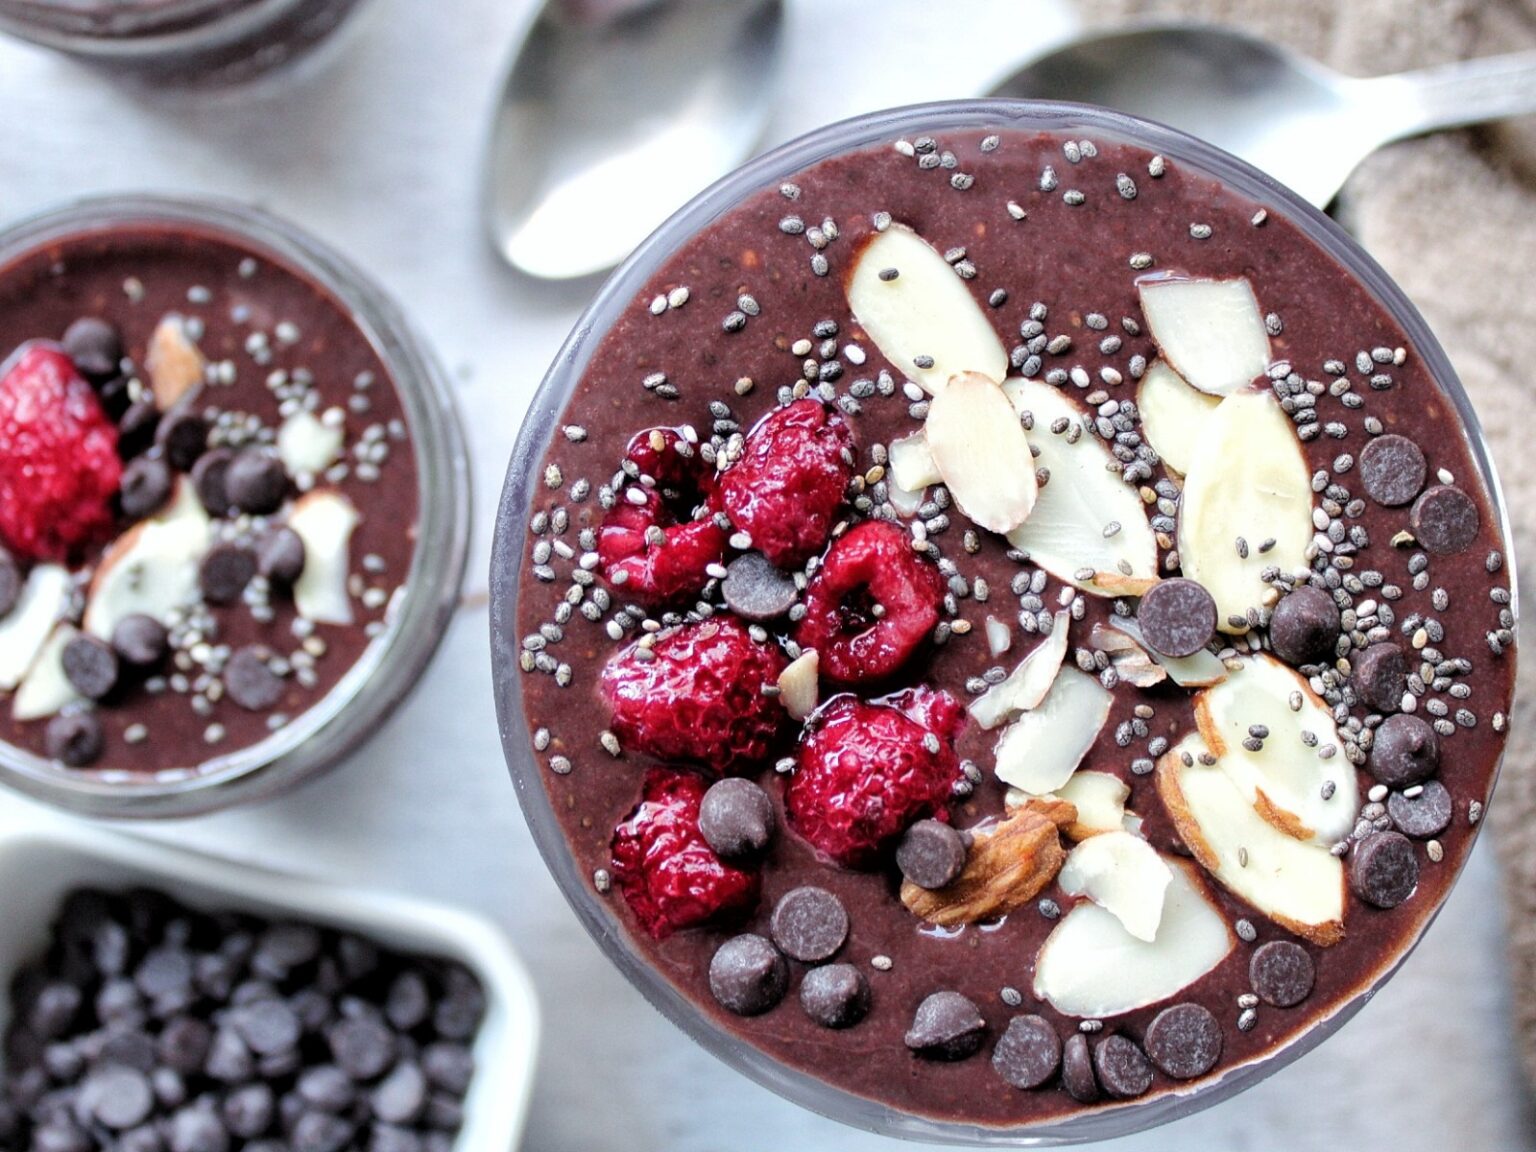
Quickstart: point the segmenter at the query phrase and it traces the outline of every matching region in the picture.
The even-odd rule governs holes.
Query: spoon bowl
[[[1536,51],[1498,56],[1372,79],[1348,78],[1281,46],[1229,28],[1183,23],[1145,25],[1074,39],[993,84],[992,95],[1028,99],[1045,98],[1106,106],[1167,124],[1201,138],[1254,164],[1320,207],[1329,204],[1359,162],[1386,142],[1438,129],[1536,110]]]
[[[774,103],[784,21],[782,0],[664,0],[620,6],[617,14],[598,20],[573,18],[570,0],[548,0],[513,59],[492,128],[485,177],[486,215],[494,247],[510,264],[533,277],[560,281],[604,272],[622,260],[671,212],[749,156],[761,135]]]

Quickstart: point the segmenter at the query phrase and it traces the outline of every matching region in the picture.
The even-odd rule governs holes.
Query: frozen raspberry
[[[764,687],[774,685],[788,661],[776,647],[755,641],[734,617],[718,616],[700,623],[682,626],[658,635],[646,659],[635,644],[613,656],[602,671],[602,689],[613,710],[612,730],[628,748],[665,761],[683,761],[699,764],[721,773],[746,773],[761,764],[767,757],[787,715],[775,696],[765,694]]]
[[[711,517],[677,524],[655,491],[632,486],[625,491],[644,493],[644,503],[634,503],[624,498],[605,517],[599,531],[597,550],[601,573],[621,598],[647,606],[675,603],[698,596],[710,578],[707,568],[722,561],[728,544],[728,535]]]
[[[960,772],[953,742],[963,724],[963,709],[954,699],[940,692],[917,688],[880,702],[864,702],[848,695],[835,697],[816,715],[801,744],[785,801],[789,825],[823,854],[845,867],[871,867],[913,822],[928,817],[947,819],[945,806]]]
[[[937,569],[914,552],[904,531],[884,521],[868,521],[852,529],[834,543],[807,589],[805,599],[806,613],[795,634],[797,644],[818,651],[822,676],[849,685],[888,678],[911,658],[938,623],[944,588]]]
[[[695,926],[724,914],[749,912],[759,899],[760,875],[724,863],[707,843],[699,829],[698,817],[707,782],[693,773],[653,768],[646,775],[641,803],[615,828],[611,842],[613,879],[643,928],[654,938],[661,939],[677,930]]]
[[[776,567],[792,570],[823,549],[857,462],[851,431],[841,415],[812,399],[802,399],[765,417],[746,438],[743,456],[720,479],[720,499],[733,524],[751,537],[752,547],[764,554]]]
[[[636,476],[653,481],[665,507],[680,520],[694,519],[715,492],[717,479],[714,467],[703,460],[691,440],[678,428],[656,427],[635,434],[627,447],[625,472],[634,466]]]
[[[77,547],[109,531],[113,523],[112,499],[119,486],[122,465],[117,453],[117,434],[88,383],[79,375],[69,357],[55,345],[35,341],[20,348],[0,374],[0,541],[18,556],[33,560],[63,560]]]

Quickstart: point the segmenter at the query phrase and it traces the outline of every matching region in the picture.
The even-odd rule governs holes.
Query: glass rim
[[[404,410],[418,473],[418,534],[406,579],[386,612],[386,626],[325,696],[261,741],[203,762],[198,769],[141,777],[127,770],[71,770],[0,741],[0,782],[47,803],[88,816],[181,818],[265,798],[333,765],[374,728],[413,687],[439,645],[458,602],[468,553],[471,501],[467,448],[447,376],[426,342],[395,303],[365,273],[325,243],[275,215],[232,200],[142,193],[91,196],[48,208],[0,228],[0,267],[47,244],[133,224],[175,224],[253,249],[300,277],[309,278],[336,301],[382,362]]]
[[[1064,1119],[1007,1127],[938,1120],[838,1088],[779,1061],[718,1025],[642,956],[615,913],[576,866],[543,781],[543,770],[532,750],[516,655],[516,610],[523,577],[521,542],[527,537],[535,477],[567,403],[603,337],[657,269],[681,244],[749,197],[828,157],[890,142],[903,134],[982,129],[1075,132],[1120,140],[1188,164],[1240,194],[1280,210],[1313,243],[1341,265],[1403,328],[1454,407],[1505,543],[1512,609],[1518,617],[1518,588],[1507,507],[1479,420],[1457,374],[1419,311],[1373,258],[1333,220],[1265,173],[1208,143],[1159,123],[1096,106],[1049,101],[982,98],[910,105],[859,115],[814,130],[765,153],[710,186],[660,225],[602,285],[563,344],[534,397],[516,441],[498,509],[492,559],[490,625],[497,712],[505,756],[529,830],[559,889],[602,952],[659,1012],[722,1062],[777,1094],[824,1117],[881,1135],[948,1145],[1052,1146],[1131,1135],[1194,1114],[1253,1086],[1321,1044],[1368,1002],[1410,956],[1444,905],[1444,897],[1401,950],[1390,956],[1358,990],[1299,1036],[1258,1058],[1237,1064],[1193,1088],[1170,1090],[1148,1100],[1098,1106]],[[1445,893],[1448,899],[1471,853],[1470,842]]]

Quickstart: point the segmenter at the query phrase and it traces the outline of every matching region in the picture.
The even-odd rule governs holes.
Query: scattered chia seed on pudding
[[[633,945],[713,1022],[792,1068],[904,1112],[989,1127],[1026,1125],[1186,1087],[1277,1050],[1324,1019],[1395,963],[1445,896],[1481,818],[1503,744],[1513,680],[1514,610],[1498,517],[1451,399],[1393,315],[1289,218],[1184,165],[1130,145],[1029,132],[907,137],[825,160],[745,199],[680,246],[599,341],[542,461],[528,516],[514,652],[535,755],[570,852]]]

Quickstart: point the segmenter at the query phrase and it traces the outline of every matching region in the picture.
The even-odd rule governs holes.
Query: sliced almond
[[[990,655],[996,657],[1006,654],[1012,646],[1012,629],[1009,623],[990,615],[985,619],[984,630]]]
[[[1131,935],[1117,917],[1091,901],[1078,902],[1053,930],[1035,957],[1034,993],[1068,1016],[1099,1019],[1120,1015],[1170,998],[1218,966],[1237,943],[1223,915],[1206,894],[1191,865],[1167,859],[1170,874],[1155,940],[1148,942]]]
[[[1218,396],[1231,395],[1265,374],[1270,362],[1270,344],[1263,316],[1251,285],[1245,278],[1218,280],[1163,277],[1142,279],[1138,285],[1143,315],[1161,352],[1183,379],[1199,391]]]
[[[888,501],[899,515],[906,518],[915,516],[926,500],[925,490],[908,491],[893,482],[888,485]]]
[[[32,568],[12,610],[0,620],[0,690],[12,690],[19,684],[45,644],[56,623],[64,614],[70,589],[70,574],[62,566],[43,564]]]
[[[1204,422],[1219,402],[1217,398],[1193,388],[1161,359],[1148,366],[1138,387],[1137,406],[1144,436],[1167,466],[1182,476],[1204,448]]]
[[[322,474],[341,457],[345,433],[343,425],[340,421],[326,423],[307,410],[301,410],[286,418],[278,431],[276,445],[278,457],[288,475],[296,479],[303,477],[313,478]]]
[[[1085,896],[1116,917],[1133,937],[1146,942],[1155,941],[1163,912],[1165,893],[1171,881],[1171,869],[1146,840],[1122,830],[1111,830],[1083,841],[1069,853],[1058,876],[1059,885],[1068,895]]]
[[[1051,632],[1025,656],[1009,676],[992,686],[969,706],[968,712],[980,727],[987,730],[995,728],[1015,712],[1029,710],[1038,706],[1050,690],[1062,666],[1068,647],[1070,612],[1062,610],[1053,617]]]
[[[299,498],[294,504],[288,518],[288,525],[303,541],[305,549],[305,567],[293,590],[295,606],[301,617],[315,622],[342,625],[351,624],[354,617],[348,582],[350,571],[350,538],[361,517],[347,497],[334,489],[317,489]]]
[[[789,663],[778,677],[779,701],[793,720],[802,721],[816,710],[819,699],[819,658],[815,649],[809,649]]]
[[[1038,797],[1054,793],[1065,785],[1095,741],[1108,719],[1113,696],[1096,679],[1070,666],[1062,666],[1048,694],[1035,710],[1023,713],[999,738],[995,752],[995,773],[1001,781]]]
[[[111,544],[98,565],[90,586],[82,625],[88,633],[108,641],[119,622],[129,615],[144,614],[166,623],[172,613],[196,603],[199,598],[199,568],[211,542],[210,520],[186,478],[180,479],[173,500],[153,518],[136,524]]]
[[[1091,632],[1090,644],[1096,649],[1103,652],[1109,657],[1111,666],[1120,680],[1138,688],[1151,688],[1167,679],[1167,672],[1142,645],[1125,632],[1096,623]]]
[[[953,926],[1002,917],[1032,901],[1053,879],[1067,856],[1060,842],[1060,827],[1074,818],[1070,805],[1060,803],[1033,804],[1015,809],[1005,819],[988,828],[975,831],[964,869],[958,878],[942,889],[926,890],[906,880],[901,887],[901,900],[916,917],[939,926]]]
[[[1004,535],[1025,522],[1036,504],[1037,482],[1030,445],[1012,403],[995,380],[971,371],[954,375],[946,387],[933,397],[926,423],[926,438],[932,458],[959,509],[979,527]]]
[[[152,334],[148,346],[145,363],[156,405],[163,412],[168,411],[183,399],[201,387],[205,378],[206,360],[188,333],[184,318],[172,312],[162,318]]]
[[[1198,737],[1190,735],[1162,757],[1156,766],[1156,787],[1177,830],[1196,860],[1232,893],[1281,926],[1321,946],[1332,946],[1344,936],[1345,879],[1342,861],[1326,849],[1288,836],[1263,819],[1222,768],[1200,764],[1199,755],[1206,750]]]
[[[1078,771],[1057,791],[1056,796],[1072,804],[1077,811],[1077,819],[1066,830],[1067,836],[1075,841],[1081,841],[1097,835],[1122,829],[1126,814],[1125,805],[1130,795],[1130,787],[1113,774],[1094,771]]]
[[[992,324],[957,273],[933,247],[906,226],[894,225],[871,236],[859,253],[846,282],[847,301],[860,326],[892,365],[931,394],[937,394],[959,372],[977,372],[1000,382],[1007,375],[1008,355]]]
[[[70,624],[61,622],[54,628],[15,692],[12,703],[13,718],[20,722],[43,719],[82,699],[65,675],[62,659],[64,648],[80,633]]]
[[[1066,395],[1041,381],[1014,379],[1003,385],[1018,411],[1032,416],[1031,445],[1039,452],[1034,463],[1048,472],[1048,479],[1039,488],[1033,511],[1022,525],[1006,535],[1011,545],[1028,553],[1034,563],[1085,592],[1101,596],[1139,595],[1157,581],[1157,544],[1138,492],[1120,478],[1119,465],[1092,430],[1089,418]],[[1057,425],[1067,429],[1059,434],[1050,430]]]
[[[1126,634],[1153,660],[1165,669],[1169,678],[1182,687],[1204,687],[1218,683],[1227,677],[1227,669],[1221,659],[1208,650],[1201,650],[1188,657],[1176,658],[1158,653],[1147,645],[1139,624],[1133,617],[1112,617],[1110,627]]]
[[[1263,818],[1289,836],[1327,848],[1347,836],[1355,824],[1359,803],[1355,769],[1342,754],[1342,743],[1329,706],[1314,694],[1307,680],[1275,657],[1259,652],[1241,659],[1240,670],[1196,696],[1195,715],[1202,739],[1242,795]]]
[[[927,487],[940,482],[942,478],[929,447],[925,433],[919,432],[894,440],[888,446],[888,477],[895,485],[908,492],[920,492]]]
[[[1219,627],[1226,632],[1243,633],[1235,620],[1262,606],[1270,587],[1261,576],[1267,567],[1292,572],[1309,568],[1306,552],[1313,536],[1311,475],[1294,430],[1271,392],[1241,391],[1225,398],[1205,423],[1205,443],[1185,480],[1178,525],[1178,541],[1183,575],[1202,584],[1216,601]]]

